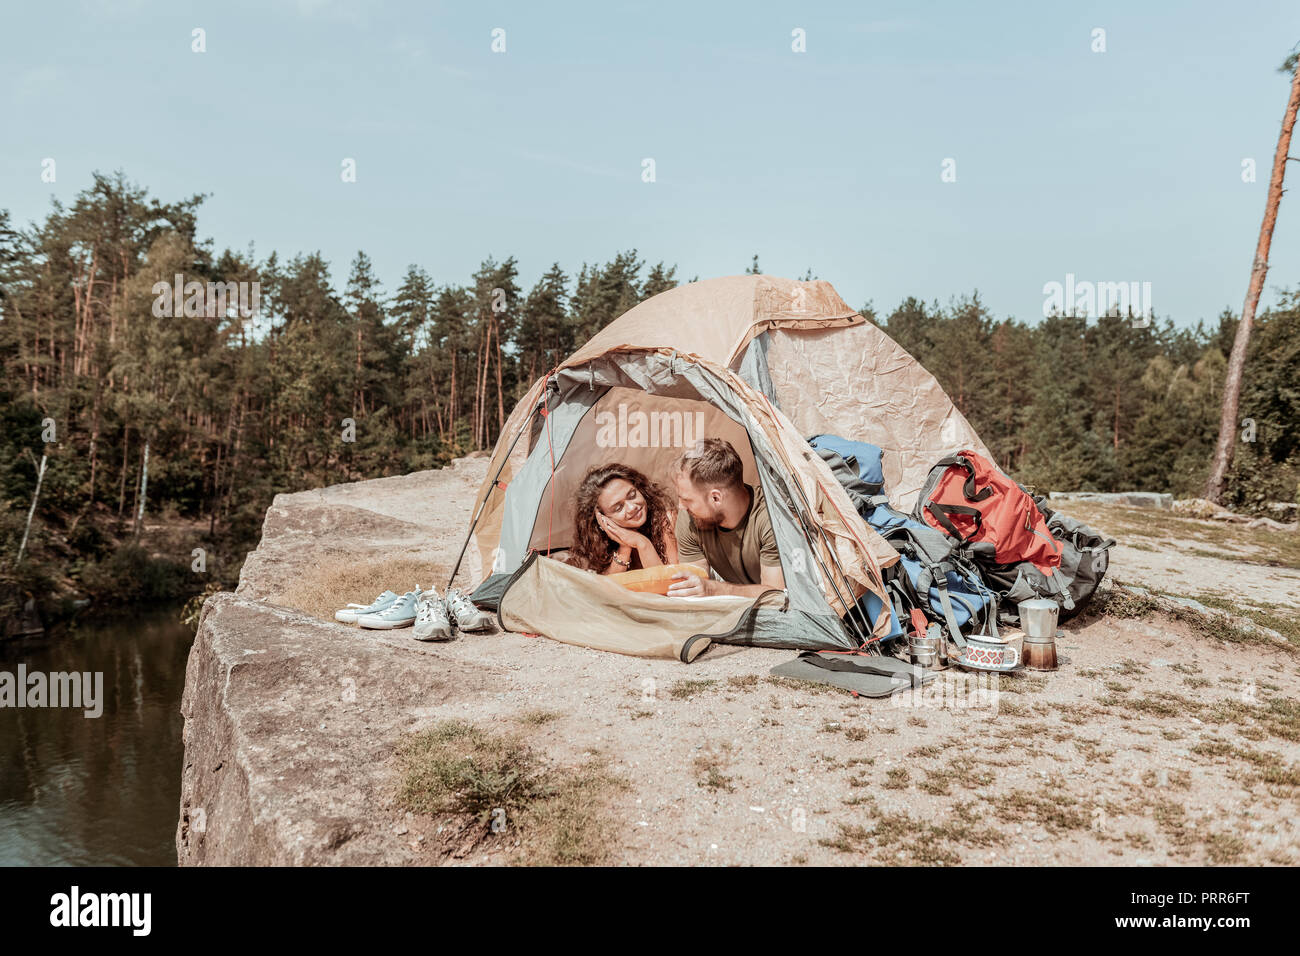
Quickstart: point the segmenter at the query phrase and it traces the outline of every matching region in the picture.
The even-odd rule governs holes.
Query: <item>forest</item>
[[[488,257],[468,279],[438,276],[413,263],[394,289],[382,286],[366,253],[357,252],[340,291],[319,253],[216,252],[198,233],[203,195],[162,202],[120,173],[100,175],[69,205],[54,203],[44,222],[21,225],[0,209],[0,362],[0,616],[29,594],[45,602],[85,595],[97,603],[168,599],[236,578],[245,552],[256,545],[264,512],[276,493],[436,467],[470,451],[491,447],[514,402],[534,381],[623,311],[679,282],[675,266],[644,263],[632,249],[599,264],[551,265],[530,289],[520,287],[517,259]],[[1201,495],[1217,433],[1225,369],[1237,318],[1226,310],[1213,323],[1063,315],[996,318],[974,292],[944,304],[911,296],[889,311],[867,302],[860,309],[935,375],[1011,476],[1037,490],[1142,490]],[[1237,510],[1262,511],[1269,501],[1297,501],[1300,490],[1300,291],[1282,291],[1277,305],[1258,316],[1241,393],[1241,429],[1226,500]],[[190,526],[206,551],[203,574],[195,574],[190,550],[171,555],[150,537],[158,524]],[[185,308],[180,295],[160,292],[176,278],[232,290],[220,308]],[[42,455],[47,463],[24,557],[17,561]],[[236,291],[255,284],[257,308],[241,310]]]

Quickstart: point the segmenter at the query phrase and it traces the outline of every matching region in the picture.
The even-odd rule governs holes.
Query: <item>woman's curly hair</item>
[[[575,527],[568,562],[578,567],[602,573],[609,567],[617,547],[600,527],[595,518],[598,495],[611,480],[621,478],[629,482],[640,492],[646,503],[646,518],[638,530],[647,536],[662,559],[666,560],[666,529],[670,527],[676,510],[675,503],[663,487],[639,471],[624,465],[616,463],[592,467],[583,478],[575,497]]]

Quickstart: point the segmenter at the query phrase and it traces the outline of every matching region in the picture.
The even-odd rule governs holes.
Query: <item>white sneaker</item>
[[[454,637],[446,606],[435,589],[422,594],[416,608],[416,618],[412,635],[417,641],[449,641]]]
[[[344,623],[355,624],[360,616],[377,614],[385,610],[398,600],[399,596],[390,590],[386,590],[369,605],[363,605],[351,603],[345,608],[335,612],[334,616],[336,620]]]
[[[492,628],[494,623],[492,615],[488,612],[479,609],[465,596],[457,588],[449,588],[446,595],[446,606],[458,629],[464,631],[480,631]]]
[[[381,612],[359,616],[357,622],[360,627],[370,629],[391,629],[409,626],[415,621],[417,604],[421,593],[418,587],[413,591],[407,592]]]

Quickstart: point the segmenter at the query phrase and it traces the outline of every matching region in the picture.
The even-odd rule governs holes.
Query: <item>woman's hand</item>
[[[623,528],[597,510],[596,519],[599,526],[615,544],[638,550],[649,545],[649,540],[641,533],[632,529]]]

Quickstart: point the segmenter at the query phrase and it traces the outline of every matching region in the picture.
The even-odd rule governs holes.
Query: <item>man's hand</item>
[[[689,572],[678,572],[673,577],[673,583],[669,586],[668,595],[682,597],[698,597],[709,596],[721,593],[717,582]]]

